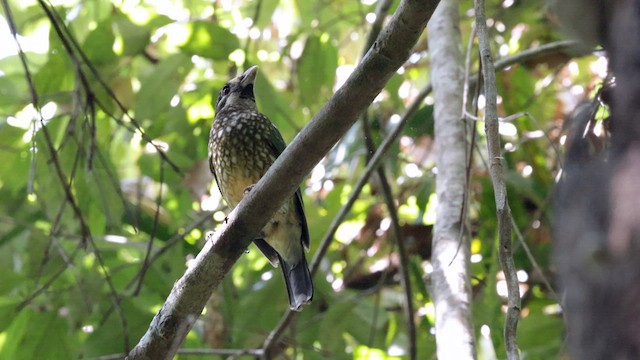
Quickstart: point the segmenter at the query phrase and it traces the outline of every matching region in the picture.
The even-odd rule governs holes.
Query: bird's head
[[[237,106],[248,109],[256,109],[255,96],[254,97],[253,85],[257,74],[258,68],[257,66],[252,66],[241,75],[227,82],[220,91],[217,99],[216,108],[216,113],[218,113],[227,107],[232,106]]]

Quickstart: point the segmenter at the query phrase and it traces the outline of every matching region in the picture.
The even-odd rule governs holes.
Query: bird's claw
[[[243,195],[247,195],[252,190],[255,185],[256,184],[253,184],[248,186],[244,189],[243,194]]]

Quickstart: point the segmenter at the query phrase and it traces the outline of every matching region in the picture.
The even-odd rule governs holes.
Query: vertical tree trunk
[[[469,239],[465,227],[466,217],[463,210],[466,187],[467,141],[464,122],[461,118],[463,89],[463,59],[460,38],[458,0],[442,0],[427,26],[429,38],[429,48],[431,52],[431,72],[435,98],[435,138],[437,150],[436,164],[438,171],[436,179],[436,190],[438,201],[433,243],[432,262],[434,268],[431,280],[431,290],[436,312],[436,330],[437,358],[441,360],[452,359],[475,359],[476,355],[471,314],[471,291],[468,273],[468,263],[470,254]]]
[[[587,1],[563,0],[556,3],[560,18],[589,44],[599,41],[606,49],[616,84],[610,102],[611,147],[608,152],[595,155],[589,151],[588,141],[579,132],[567,152],[564,178],[557,199],[556,212],[554,260],[562,283],[568,331],[568,351],[574,359],[602,359],[623,360],[640,359],[640,211],[640,107],[640,0],[618,0],[614,1],[594,0]],[[577,19],[571,10],[578,8],[589,16]],[[589,114],[576,118],[583,125],[590,121]],[[587,27],[593,28],[590,32],[579,31]]]

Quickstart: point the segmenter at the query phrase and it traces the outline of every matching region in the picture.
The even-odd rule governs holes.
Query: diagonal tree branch
[[[138,344],[128,355],[128,359],[171,359],[202,310],[209,296],[271,216],[295,191],[303,179],[356,120],[358,115],[370,104],[394,73],[407,59],[413,46],[424,29],[429,18],[437,5],[438,1],[402,0],[395,14],[365,57],[346,82],[286,149],[252,191],[228,216],[228,223],[211,237],[192,265],[175,284],[164,305],[151,322],[150,327]]]

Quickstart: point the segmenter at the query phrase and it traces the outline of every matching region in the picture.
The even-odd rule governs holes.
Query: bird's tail
[[[290,309],[296,311],[301,311],[304,304],[311,302],[313,295],[313,286],[311,276],[304,254],[303,255],[298,263],[292,265],[287,263],[278,254],[280,266],[282,269],[284,276],[285,283],[287,288],[290,306]]]

